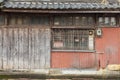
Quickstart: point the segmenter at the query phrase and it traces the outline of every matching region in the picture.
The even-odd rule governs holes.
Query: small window
[[[75,20],[75,26],[78,26],[82,24],[79,22],[83,22],[82,21],[81,17],[77,16],[77,18],[76,16],[74,22]]]
[[[11,25],[41,25],[48,26],[50,22],[49,19],[49,17],[47,16],[32,16],[28,15],[28,16],[23,15],[19,16],[15,15],[16,16],[12,15],[8,17],[10,18],[9,19],[8,24]]]
[[[93,17],[88,17],[88,21],[87,24],[90,25],[94,25],[94,21]]]
[[[87,17],[84,17],[83,15],[81,24],[82,26],[87,25]]]
[[[30,18],[30,24],[33,25],[43,25],[48,26],[49,24],[49,18],[46,16],[33,16],[31,17]]]
[[[104,23],[104,19],[101,17],[100,16],[98,22],[99,20],[99,25],[103,25]]]
[[[93,50],[94,48],[94,41],[93,43],[94,39],[94,35],[92,29],[90,33],[90,30],[82,30],[68,29],[53,29],[52,37],[53,35],[52,40],[52,47],[53,49],[62,50],[72,50],[70,49],[75,50]]]
[[[98,21],[99,25],[100,26],[110,27],[109,26],[111,27],[114,26],[112,27],[116,26],[116,18],[114,17],[99,17]]]
[[[8,24],[11,25],[22,25],[23,23],[23,17],[21,16],[9,16],[9,19]]]
[[[66,16],[68,17],[64,16],[56,16],[54,19],[54,25],[57,26],[72,26],[73,23],[72,18],[74,17],[69,16],[71,17]]]
[[[93,26],[94,24],[94,18],[90,16],[55,16],[54,19],[54,26],[78,26],[82,27],[83,25],[83,27],[88,26]]]
[[[5,21],[5,17],[2,15],[0,15],[0,25],[4,25]]]
[[[116,25],[116,21],[115,17],[111,17],[111,25],[114,25],[112,26]]]

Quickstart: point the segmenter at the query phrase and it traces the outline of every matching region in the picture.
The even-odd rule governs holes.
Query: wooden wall
[[[49,68],[50,66],[50,29],[34,28],[0,28],[0,69],[34,69],[45,68]]]

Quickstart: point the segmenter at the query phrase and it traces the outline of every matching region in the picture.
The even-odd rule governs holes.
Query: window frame
[[[87,48],[89,49],[82,49],[78,48],[80,49],[75,49],[75,47],[73,48],[68,48],[70,49],[64,48],[64,46],[61,48],[54,48],[53,45],[54,47],[54,42],[53,38],[54,34],[53,36],[54,31],[53,33],[54,29],[52,29],[52,40],[51,42],[52,46],[51,44],[52,50],[53,51],[68,51],[72,52],[70,51],[83,52],[94,52],[95,50],[95,37],[94,30],[92,29],[87,29],[88,32],[92,31],[93,33],[92,37],[93,35],[92,40],[93,38],[92,45],[92,49],[90,49],[90,42],[89,44],[90,40],[90,33],[89,33],[87,38],[88,38],[87,42],[88,40],[87,44]],[[82,30],[86,31],[86,29],[70,29],[69,30],[73,30],[84,31]],[[66,30],[65,29],[61,28],[62,30]],[[63,43],[65,42],[64,40]],[[66,29],[67,30],[69,29]],[[74,35],[75,37],[75,34]],[[82,38],[82,37],[81,36],[81,38]],[[75,42],[74,41],[74,43],[75,43]],[[80,41],[80,43],[81,43],[81,42]]]
[[[113,28],[118,27],[117,15],[115,14],[98,14],[97,17],[97,23],[96,21],[97,27],[102,27],[100,28],[104,27],[109,28]],[[105,25],[105,18],[109,18],[110,25]],[[104,24],[102,25],[99,24],[99,20],[100,16],[103,20]],[[111,25],[111,18],[115,18],[115,25]]]
[[[48,27],[50,26],[50,16],[46,14],[45,15],[43,14],[44,15],[40,14],[34,14],[36,15],[28,14],[19,14],[21,15],[17,14],[9,14],[8,16],[7,25],[10,26],[14,26],[18,27],[21,26],[19,27],[24,26],[32,26],[36,27],[34,26],[39,27],[37,26],[41,27],[45,27],[43,26]],[[48,25],[42,24],[31,24],[32,17],[34,17],[34,16],[38,17],[36,16],[43,17],[47,17],[48,19]],[[10,23],[11,17],[14,17],[15,15],[15,24],[12,24]],[[20,18],[22,22],[21,24],[17,24],[19,23],[18,19],[19,21],[19,17],[22,17]],[[26,21],[25,19],[26,17]]]
[[[72,14],[68,15],[70,14],[64,14],[66,15],[60,14],[62,15],[58,14],[60,15],[53,15],[53,21],[52,26],[53,24],[52,28],[77,28],[90,29],[94,29],[95,27],[95,23],[96,25],[95,20],[95,15],[93,14]],[[64,26],[60,25],[54,25],[54,18],[57,16],[61,17],[60,16],[68,17],[72,17],[72,25],[71,26],[69,25]],[[93,23],[94,24],[90,25],[85,24],[87,25],[75,25],[75,17],[83,17],[81,16],[86,17],[87,17],[87,19],[91,17],[93,18]],[[88,23],[88,21],[86,22]]]

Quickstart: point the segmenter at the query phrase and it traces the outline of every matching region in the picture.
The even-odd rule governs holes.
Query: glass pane
[[[98,19],[99,23],[99,25],[103,25],[104,23],[103,17],[99,17],[99,21]]]
[[[16,17],[15,16],[11,16],[10,18],[9,16],[9,25],[15,25],[16,23]]]
[[[54,20],[54,25],[57,25],[55,26],[60,25],[60,18],[59,17],[55,17]]]
[[[77,16],[76,18],[75,16],[75,24],[76,26],[80,26],[81,25],[81,21],[82,21],[81,17]]]
[[[17,17],[17,23],[16,24],[22,25],[23,24],[22,19],[23,21],[22,17],[21,15],[21,17]]]
[[[25,25],[29,25],[30,23],[30,18],[26,16],[24,16],[23,23]]]
[[[66,25],[71,26],[73,22],[73,20],[72,22],[73,17],[67,17],[65,23],[66,21]]]
[[[42,26],[46,25],[45,26],[48,25],[49,25],[49,17],[41,16],[33,16],[35,17],[31,17],[30,20],[31,25],[44,25]]]
[[[82,21],[81,24],[83,25],[87,25],[87,17],[82,17]]]
[[[94,22],[93,17],[88,17],[88,25],[94,25]]]
[[[105,17],[105,25],[110,25],[109,17]]]
[[[69,16],[65,17],[67,16],[62,16],[60,17],[55,17],[54,20],[54,25],[57,26],[71,26],[73,21],[72,22],[72,17],[67,17]]]
[[[50,22],[49,17],[43,16],[45,17],[41,17],[40,20],[40,24],[42,25],[46,25],[46,26],[50,24]]]
[[[111,25],[114,26],[116,25],[116,21],[115,17],[111,17]]]

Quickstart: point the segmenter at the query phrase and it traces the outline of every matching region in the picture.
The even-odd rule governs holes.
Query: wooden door
[[[32,28],[0,28],[0,69],[34,69],[49,68],[50,66],[50,29]]]

